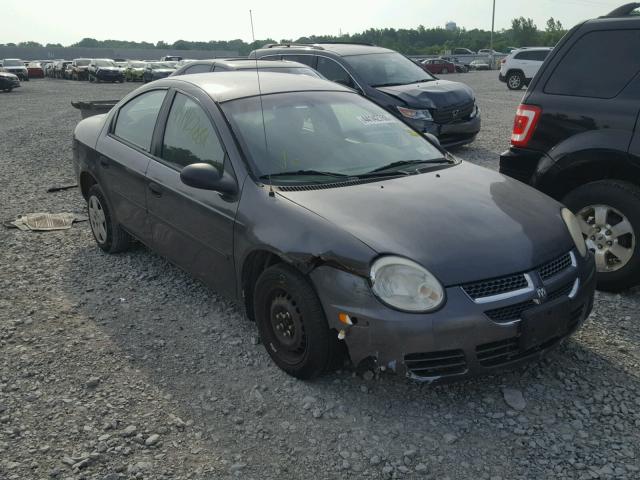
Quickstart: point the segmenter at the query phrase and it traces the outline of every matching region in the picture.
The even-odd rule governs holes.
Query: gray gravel
[[[277,369],[257,341],[255,326],[243,318],[238,308],[141,246],[123,255],[107,256],[95,246],[87,223],[79,223],[66,232],[36,233],[0,229],[0,479],[151,479],[422,478],[443,479],[640,478],[639,290],[619,295],[598,294],[594,313],[581,331],[543,361],[501,374],[444,386],[419,385],[391,375],[361,377],[346,369],[309,384],[292,379]],[[0,94],[0,220],[31,211],[83,212],[84,206],[77,190],[46,193],[47,187],[73,182],[70,135],[80,116],[69,104],[70,100],[120,98],[132,85],[99,85],[45,79],[30,82],[11,94]],[[483,131],[475,143],[456,152],[465,159],[496,169],[498,153],[507,147],[513,114],[522,92],[509,92],[493,72],[448,76],[469,83],[476,91],[483,114]]]

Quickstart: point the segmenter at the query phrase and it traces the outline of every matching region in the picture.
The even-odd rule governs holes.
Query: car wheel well
[[[86,201],[90,188],[95,184],[97,184],[97,182],[91,174],[87,172],[83,172],[80,176],[80,184],[81,192]]]
[[[564,160],[565,166],[558,169],[554,175],[548,175],[539,181],[539,189],[556,199],[560,200],[573,190],[585,184],[601,180],[619,180],[640,186],[640,169],[629,162],[623,152],[609,152],[606,158],[602,158],[602,152],[589,152],[578,155],[573,155]]]
[[[520,75],[524,78],[524,74],[522,70],[518,69],[511,69],[509,70],[508,70],[505,76],[506,77],[514,73],[516,73]]]
[[[250,320],[254,320],[253,301],[254,288],[257,281],[264,270],[276,264],[285,261],[279,256],[272,252],[264,250],[258,250],[251,253],[245,260],[242,268],[241,285],[244,305],[247,316]]]

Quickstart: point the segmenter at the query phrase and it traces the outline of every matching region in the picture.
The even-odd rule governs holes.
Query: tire
[[[523,74],[519,72],[509,72],[506,79],[506,83],[509,90],[520,90],[524,86],[525,80]]]
[[[87,206],[90,226],[95,240],[99,247],[104,251],[108,253],[117,253],[122,252],[128,249],[131,243],[131,237],[116,221],[101,189],[96,183],[89,190],[87,197]]]
[[[597,278],[597,289],[617,293],[640,283],[640,210],[640,188],[634,184],[615,180],[601,180],[580,186],[565,196],[563,201],[579,218],[588,248],[594,252],[598,269]],[[600,212],[600,223],[597,216]]]
[[[341,349],[336,332],[329,329],[321,304],[313,288],[307,279],[291,266],[280,263],[266,269],[257,280],[254,290],[253,305],[255,317],[261,340],[268,353],[277,366],[290,375],[300,379],[313,379],[334,367],[341,356]]]
[[[6,88],[8,89],[4,89],[4,90],[6,93],[10,93],[12,90],[12,88]]]

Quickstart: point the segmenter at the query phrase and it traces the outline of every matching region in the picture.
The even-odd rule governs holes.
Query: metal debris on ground
[[[25,231],[29,230],[34,231],[46,231],[70,229],[75,222],[87,221],[89,217],[73,213],[31,213],[23,215],[19,215],[15,220],[4,222],[4,225],[8,228],[16,228]]]

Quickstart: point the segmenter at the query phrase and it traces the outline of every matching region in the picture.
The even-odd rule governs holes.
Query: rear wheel
[[[507,76],[507,85],[510,90],[520,90],[524,85],[524,78],[521,72],[510,72]]]
[[[309,379],[317,377],[334,365],[341,351],[336,334],[329,328],[320,302],[313,288],[307,279],[295,269],[285,264],[277,264],[265,270],[258,279],[254,291],[254,306],[255,318],[262,342],[273,361],[288,374],[301,379]]]
[[[122,229],[115,219],[109,207],[105,197],[100,187],[96,184],[89,189],[87,196],[87,204],[89,220],[92,232],[99,247],[104,251],[108,253],[116,253],[124,251],[131,245],[131,238],[127,232]]]
[[[571,192],[562,200],[578,217],[587,246],[594,254],[598,273],[597,285],[600,290],[617,292],[640,283],[640,243],[637,238],[640,231],[640,188],[630,183],[612,180],[603,180],[586,184]]]

